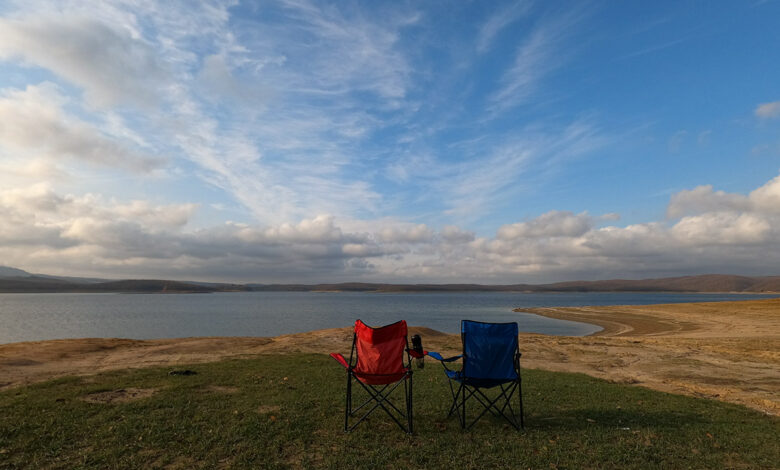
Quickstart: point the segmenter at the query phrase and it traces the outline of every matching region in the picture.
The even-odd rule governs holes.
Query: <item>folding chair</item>
[[[464,354],[445,359],[437,352],[429,352],[428,355],[441,362],[444,367],[453,400],[447,417],[457,412],[462,429],[469,429],[483,416],[489,411],[495,416],[502,416],[516,429],[524,428],[521,380],[519,360],[521,355],[518,346],[518,323],[486,323],[467,320],[462,320],[461,325],[461,336]],[[466,404],[472,398],[483,407],[482,412],[467,425]],[[510,401],[516,392],[519,399],[519,423]],[[451,370],[446,364],[462,358],[462,366],[460,370]],[[458,388],[453,387],[453,381],[459,384]]]
[[[339,353],[329,354],[346,369],[347,375],[345,418],[344,432],[351,431],[377,409],[383,409],[400,428],[409,434],[413,433],[412,378],[411,357],[423,356],[408,348],[407,325],[404,320],[378,328],[371,328],[358,319],[355,324],[349,362]],[[358,406],[353,407],[353,378],[368,394],[367,400]],[[405,402],[404,412],[389,400],[390,394],[403,383]],[[350,426],[350,417],[356,420]],[[403,360],[406,352],[406,361]],[[357,416],[362,409],[362,414]],[[401,423],[406,420],[406,425]]]

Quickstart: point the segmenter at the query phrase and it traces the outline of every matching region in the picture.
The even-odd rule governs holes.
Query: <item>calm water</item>
[[[446,332],[458,332],[461,318],[488,321],[518,321],[521,331],[557,335],[587,335],[601,329],[593,325],[545,318],[530,314],[512,312],[517,307],[646,304],[752,299],[768,297],[759,295],[721,294],[603,293],[530,294],[524,293],[406,293],[400,294],[338,293],[259,292],[170,295],[150,294],[0,294],[0,343],[53,339],[92,337],[116,337],[142,339],[201,336],[272,336],[327,328],[351,326],[357,317],[375,327],[405,318],[410,325],[420,325]]]

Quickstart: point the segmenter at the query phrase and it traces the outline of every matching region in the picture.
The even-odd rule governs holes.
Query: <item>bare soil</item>
[[[662,391],[716,399],[744,405],[780,417],[780,299],[747,301],[643,306],[581,307],[522,309],[540,315],[601,325],[605,330],[587,337],[558,337],[521,333],[520,341],[524,367],[570,372],[579,372],[619,383],[634,384]],[[0,390],[69,375],[90,375],[107,370],[200,363],[230,358],[252,357],[261,354],[349,352],[352,336],[352,328],[338,328],[267,338],[226,338],[218,337],[148,340],[96,338],[0,344]],[[446,355],[459,353],[460,337],[421,327],[410,327],[410,334],[421,334],[426,349],[439,351]],[[435,365],[427,358],[428,368]]]

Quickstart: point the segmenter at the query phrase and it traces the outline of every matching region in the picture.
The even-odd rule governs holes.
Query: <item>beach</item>
[[[719,400],[743,405],[771,415],[780,416],[780,299],[639,306],[579,307],[522,309],[540,315],[595,324],[605,329],[588,337],[569,337],[521,334],[522,367],[554,371],[578,372],[617,383],[631,384],[661,391]],[[352,336],[352,328],[346,327],[266,338],[246,337],[209,337],[149,340],[97,338],[25,342],[0,345],[0,390],[71,375],[86,376],[110,370],[158,366],[175,366],[268,354],[349,352]],[[439,351],[446,355],[459,353],[460,335],[445,334],[422,326],[411,326],[409,334],[421,334],[426,349]],[[428,367],[439,367],[428,358]]]

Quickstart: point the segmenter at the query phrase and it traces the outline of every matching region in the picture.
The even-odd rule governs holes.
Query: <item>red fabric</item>
[[[349,366],[346,360],[341,354],[337,353],[331,353],[330,356],[336,360],[338,362],[344,367],[348,369],[350,367]]]
[[[419,353],[413,349],[409,349],[407,350],[410,356],[416,358],[421,358],[428,354],[428,351],[424,350],[423,351],[422,353]]]
[[[364,383],[374,385],[393,383],[401,379],[409,371],[404,365],[404,354],[407,344],[407,325],[404,320],[379,328],[371,328],[358,319],[355,324],[357,363],[354,369],[355,376]]]

